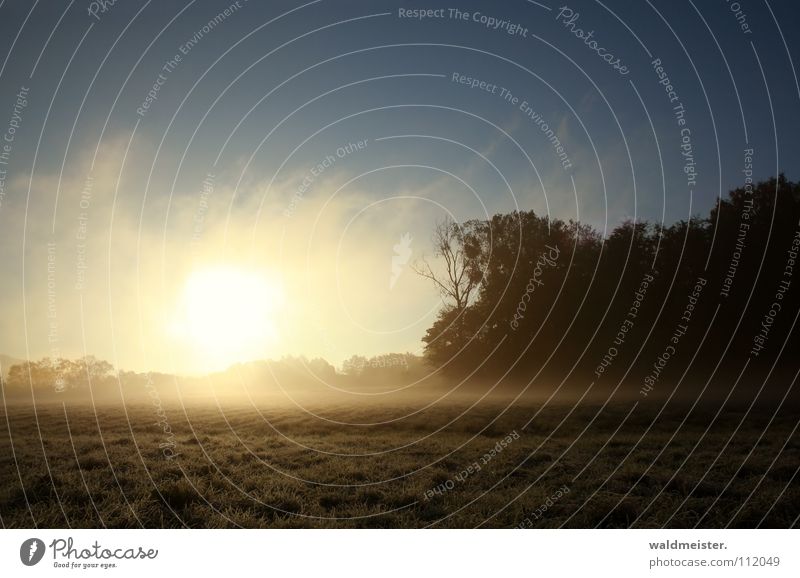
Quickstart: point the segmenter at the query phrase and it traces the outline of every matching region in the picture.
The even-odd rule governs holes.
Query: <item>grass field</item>
[[[511,406],[484,403],[472,409],[456,403],[421,411],[412,406],[317,407],[315,416],[295,407],[193,406],[169,405],[159,417],[152,406],[103,407],[7,405],[0,414],[0,514],[3,527],[475,527],[726,527],[788,527],[799,524],[800,488],[796,482],[800,451],[796,414],[725,412],[712,425],[713,411],[674,407],[656,418],[659,408],[580,406]]]

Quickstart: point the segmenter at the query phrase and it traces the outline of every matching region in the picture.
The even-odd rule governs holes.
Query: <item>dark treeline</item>
[[[555,385],[569,374],[585,386],[589,381],[615,386],[627,372],[622,390],[632,393],[668,393],[692,361],[688,376],[697,390],[718,364],[717,374],[728,388],[748,358],[750,368],[768,369],[786,344],[779,370],[797,353],[797,336],[787,339],[799,307],[794,264],[800,240],[800,186],[782,176],[731,191],[705,218],[695,217],[666,226],[643,222],[623,222],[605,237],[587,225],[544,218],[528,211],[494,216],[491,220],[439,224],[434,237],[436,256],[445,266],[435,272],[424,262],[416,270],[434,281],[447,304],[424,338],[428,361],[454,376],[476,375],[495,380],[503,375],[530,380],[539,372]]]

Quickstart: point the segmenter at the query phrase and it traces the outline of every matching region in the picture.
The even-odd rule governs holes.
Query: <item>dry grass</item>
[[[536,406],[513,407],[501,415],[502,405],[485,404],[458,417],[466,408],[453,403],[382,425],[341,426],[289,407],[168,407],[166,413],[178,456],[168,460],[159,444],[171,443],[149,406],[105,407],[95,412],[87,406],[8,406],[0,416],[0,512],[3,527],[420,527],[430,525],[460,527],[513,527],[528,519],[533,527],[661,527],[755,527],[790,527],[800,514],[800,491],[796,483],[800,442],[793,434],[797,418],[790,412],[777,416],[759,441],[771,415],[749,415],[735,434],[744,412],[729,412],[702,437],[713,413],[695,411],[679,430],[687,410],[676,408],[654,423],[654,414],[639,406],[620,428],[630,406],[603,411],[582,436],[581,432],[598,412],[598,408],[544,407],[528,429],[522,427],[540,408]],[[328,420],[363,423],[393,420],[409,413],[412,407],[314,408]],[[476,472],[457,480],[456,476],[514,430],[521,435]],[[559,488],[566,485],[569,491],[541,509]],[[453,488],[427,499],[432,488],[449,486]]]

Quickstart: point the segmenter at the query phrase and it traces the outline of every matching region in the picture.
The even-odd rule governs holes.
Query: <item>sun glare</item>
[[[234,363],[268,357],[271,349],[279,338],[277,320],[286,298],[280,283],[275,277],[263,272],[230,267],[219,267],[194,271],[186,280],[180,300],[178,320],[173,326],[174,332],[197,352],[197,369],[221,369]]]

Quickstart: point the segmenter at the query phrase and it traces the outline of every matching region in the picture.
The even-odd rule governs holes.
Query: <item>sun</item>
[[[238,362],[266,358],[278,340],[278,319],[286,299],[278,278],[265,272],[227,266],[221,266],[193,271],[186,279],[179,301],[177,318],[172,327],[172,333],[179,337],[197,353],[197,369],[221,369]]]

